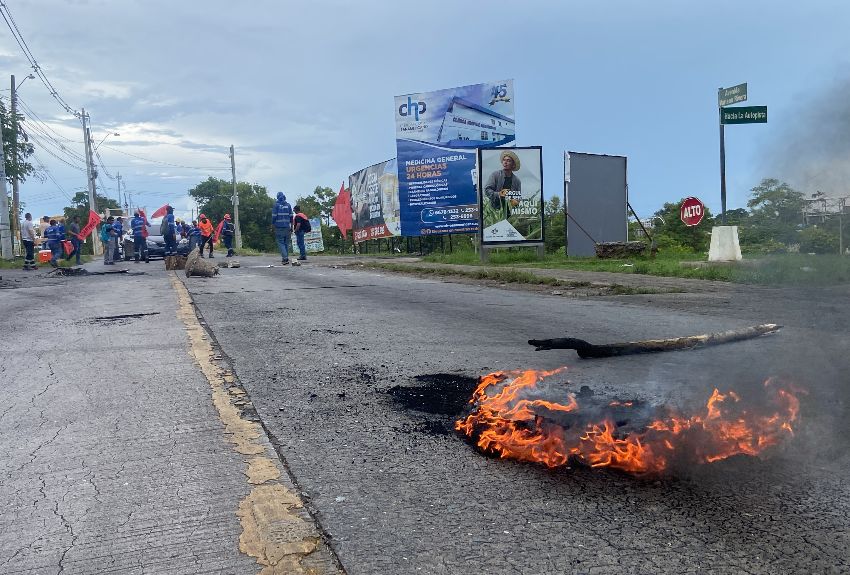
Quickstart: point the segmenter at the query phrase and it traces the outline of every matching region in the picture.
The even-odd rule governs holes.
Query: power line
[[[72,161],[85,163],[85,158],[69,149],[61,143],[52,138],[49,134],[45,134],[41,128],[34,125],[29,125],[24,130],[24,126],[20,126],[22,132],[28,139],[32,139],[40,144],[44,147],[49,143],[54,149],[63,154]]]
[[[29,48],[12,15],[6,3],[0,0],[0,13],[12,33],[12,35],[22,50],[32,69],[48,90],[51,95],[60,105],[67,112],[78,118],[82,117],[80,112],[74,109],[64,101],[42,70]]]
[[[33,154],[33,158],[35,159],[39,169],[52,181],[57,188],[66,198],[69,202],[73,202],[72,198],[64,189],[55,179],[52,174],[40,159],[34,151]]]
[[[30,118],[32,120],[40,125],[46,130],[52,132],[55,138],[62,140],[69,143],[79,144],[83,144],[83,142],[73,140],[62,135],[57,132],[45,121],[37,114],[32,109],[18,94],[17,98],[17,102]]]
[[[103,145],[103,147],[116,152],[145,161],[152,163],[173,167],[187,169],[206,171],[210,170],[213,171],[221,171],[225,170],[229,171],[231,167],[209,167],[189,166],[174,164],[167,162],[147,158],[123,151],[110,146]]]

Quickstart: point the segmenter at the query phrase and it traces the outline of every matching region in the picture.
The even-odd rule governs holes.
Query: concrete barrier
[[[708,260],[712,262],[729,261],[740,261],[742,257],[739,243],[737,226],[714,226],[712,229],[710,247]]]

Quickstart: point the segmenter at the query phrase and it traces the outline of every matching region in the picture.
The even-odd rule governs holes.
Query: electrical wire
[[[127,152],[121,150],[110,146],[104,145],[100,146],[116,152],[122,154],[152,163],[173,167],[187,169],[206,171],[222,171],[231,169],[229,166],[225,167],[219,167],[215,166],[211,167],[195,166],[188,166],[175,164],[143,157]]]
[[[33,125],[27,126],[20,126],[21,131],[28,140],[31,139],[44,147],[51,146],[58,153],[65,155],[69,161],[85,163],[84,157],[69,149],[63,144],[44,134],[41,129]]]
[[[53,183],[56,187],[66,198],[69,202],[73,202],[72,198],[56,180],[48,169],[40,159],[37,154],[33,152],[32,156],[35,160],[37,164],[37,168],[45,174]]]
[[[12,33],[12,35],[25,55],[32,69],[48,90],[51,95],[64,110],[78,118],[82,118],[82,114],[68,105],[53,86],[42,70],[28,46],[13,17],[6,2],[0,0],[0,13]]]
[[[17,98],[17,103],[29,118],[31,121],[35,121],[47,131],[52,132],[54,138],[70,143],[77,144],[83,144],[83,142],[70,139],[58,133],[44,120],[18,95]]]

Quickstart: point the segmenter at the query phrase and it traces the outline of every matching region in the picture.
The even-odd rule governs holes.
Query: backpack
[[[169,227],[168,222],[166,217],[164,217],[160,225],[160,235],[165,236],[169,231]]]
[[[309,219],[305,218],[301,223],[301,230],[305,233],[310,233],[312,230],[311,225]]]
[[[100,230],[100,238],[102,242],[110,242],[110,235],[109,231],[111,226],[108,224],[104,223]]]

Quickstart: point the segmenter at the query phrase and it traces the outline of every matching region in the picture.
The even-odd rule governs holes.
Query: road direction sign
[[[737,124],[760,123],[767,123],[767,106],[749,106],[745,107],[739,107],[721,108],[721,124]]]
[[[689,197],[684,199],[680,207],[680,218],[685,225],[690,227],[698,225],[702,220],[704,216],[705,210],[703,203],[697,198],[693,197]]]
[[[742,102],[747,100],[747,83],[745,83],[729,88],[722,88],[718,90],[718,106],[723,107],[732,104]]]

